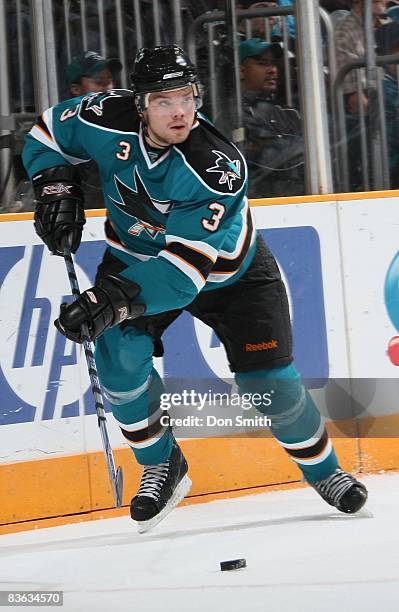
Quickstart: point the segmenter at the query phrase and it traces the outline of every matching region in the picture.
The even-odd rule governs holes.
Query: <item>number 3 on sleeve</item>
[[[211,219],[202,218],[202,224],[205,229],[211,232],[215,232],[218,228],[223,217],[225,213],[225,207],[222,203],[215,202],[208,205],[208,208],[212,211],[214,211],[210,218]]]

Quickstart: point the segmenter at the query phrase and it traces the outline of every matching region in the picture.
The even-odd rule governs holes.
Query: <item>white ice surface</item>
[[[343,515],[324,503],[311,488],[269,493],[184,507],[176,510],[149,534],[138,535],[129,517],[102,520],[0,536],[0,590],[14,589],[64,590],[64,608],[28,608],[91,612],[151,612],[275,611],[304,612],[399,612],[399,473],[370,476],[363,479],[370,491],[368,505],[357,515]],[[221,573],[219,561],[243,557],[247,559],[247,569]]]

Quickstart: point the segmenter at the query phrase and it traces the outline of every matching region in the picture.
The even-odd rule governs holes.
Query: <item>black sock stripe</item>
[[[292,457],[299,458],[311,458],[316,456],[320,454],[324,450],[327,445],[328,441],[328,434],[325,428],[322,436],[314,445],[301,449],[285,449]]]
[[[167,413],[163,413],[158,419],[148,426],[142,429],[130,432],[126,430],[121,427],[121,431],[125,438],[132,442],[142,442],[148,440],[154,436],[166,426],[165,417],[169,418]],[[163,424],[161,424],[161,418],[164,417],[163,419]]]

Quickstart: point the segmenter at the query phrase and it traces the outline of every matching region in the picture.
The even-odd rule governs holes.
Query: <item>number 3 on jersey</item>
[[[123,140],[119,142],[119,146],[121,147],[121,150],[116,153],[116,157],[121,160],[126,161],[129,159],[131,150],[131,144]]]
[[[217,230],[223,217],[225,213],[225,207],[222,203],[215,202],[208,205],[208,208],[212,211],[214,211],[209,220],[203,217],[202,222],[203,227],[209,231],[214,232]]]

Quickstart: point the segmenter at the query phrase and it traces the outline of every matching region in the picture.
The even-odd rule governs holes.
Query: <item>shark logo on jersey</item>
[[[116,93],[113,89],[104,93],[97,94],[99,93],[90,94],[86,99],[87,101],[86,106],[86,110],[90,110],[94,112],[98,116],[102,116],[103,112],[103,105],[106,100],[111,98],[122,97],[121,95]]]
[[[231,160],[225,153],[215,150],[211,151],[217,156],[216,165],[212,167],[205,170],[210,173],[214,173],[218,172],[222,174],[221,175],[218,181],[220,185],[227,183],[229,189],[231,190],[233,187],[233,181],[241,177],[240,172],[240,160]]]
[[[109,196],[112,201],[118,209],[127,215],[136,219],[136,222],[128,230],[130,234],[138,236],[142,231],[146,231],[151,238],[155,239],[159,233],[165,234],[165,225],[150,211],[157,211],[163,214],[169,213],[172,206],[172,201],[162,201],[151,198],[142,181],[139,172],[135,169],[134,176],[136,189],[130,188],[115,175],[114,178],[115,185],[120,197],[120,201]]]

